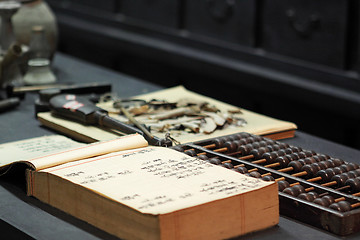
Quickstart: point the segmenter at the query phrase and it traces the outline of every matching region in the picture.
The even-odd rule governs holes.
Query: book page
[[[113,152],[132,149],[144,147],[148,145],[148,144],[144,137],[138,134],[134,134],[132,135],[128,135],[118,138],[112,140],[99,142],[91,144],[84,145],[77,148],[74,148],[52,154],[42,156],[32,159],[28,161],[34,168],[34,169],[39,170],[68,162],[75,161],[105,154]]]
[[[122,203],[143,213],[154,214],[162,214],[233,196],[255,190],[274,183],[264,181],[246,176],[219,166],[214,165],[168,148],[156,147],[148,147],[139,149],[114,153],[98,157],[65,164],[41,171],[55,175],[92,190],[106,197]]]
[[[6,143],[0,145],[0,168],[15,162],[24,161],[38,157],[62,151],[68,149],[85,145],[60,135],[50,135],[46,136],[28,139]]]

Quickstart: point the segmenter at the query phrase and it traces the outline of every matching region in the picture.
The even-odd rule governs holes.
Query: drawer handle
[[[291,9],[286,10],[286,14],[289,20],[290,26],[301,36],[305,38],[310,37],[313,32],[320,27],[320,17],[316,14],[314,14],[310,15],[306,21],[299,21],[298,17],[295,10]]]
[[[235,1],[233,0],[206,0],[207,4],[207,9],[212,17],[216,20],[220,22],[223,22],[230,18],[232,16],[235,6]]]

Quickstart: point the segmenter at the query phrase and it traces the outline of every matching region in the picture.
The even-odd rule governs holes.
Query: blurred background
[[[57,51],[62,52],[147,81],[166,87],[182,85],[189,89],[225,102],[273,117],[294,122],[298,125],[299,130],[356,148],[360,149],[360,100],[359,21],[360,5],[358,0],[163,0],[47,0],[46,2],[56,17],[58,32]]]

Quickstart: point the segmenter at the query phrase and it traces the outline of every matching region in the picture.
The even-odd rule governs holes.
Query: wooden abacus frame
[[[336,234],[342,236],[351,234],[360,231],[360,208],[356,208],[346,212],[342,212],[290,195],[283,192],[279,191],[280,214],[300,221]],[[299,184],[306,188],[312,188],[316,193],[330,195],[335,198],[343,198],[351,204],[360,204],[360,197],[354,196],[329,187],[323,186],[317,183],[307,181],[304,179],[254,163],[221,153],[204,147],[213,143],[216,138],[212,138],[196,142],[184,144],[172,147],[176,149],[182,148],[186,152],[191,150],[197,154],[204,155],[210,158],[216,157],[222,161],[220,162],[230,162],[234,165],[242,165],[249,169],[256,169],[262,175],[270,175],[276,179],[281,179],[285,180],[291,184]],[[225,138],[235,134],[224,136]]]

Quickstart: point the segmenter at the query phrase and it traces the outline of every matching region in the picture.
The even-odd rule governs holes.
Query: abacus
[[[266,181],[277,181],[279,192],[280,214],[289,217],[342,236],[360,231],[360,168],[358,164],[349,162],[313,151],[304,149],[264,137],[242,132],[235,134],[175,146],[171,148],[203,160],[255,178],[260,178]]]

